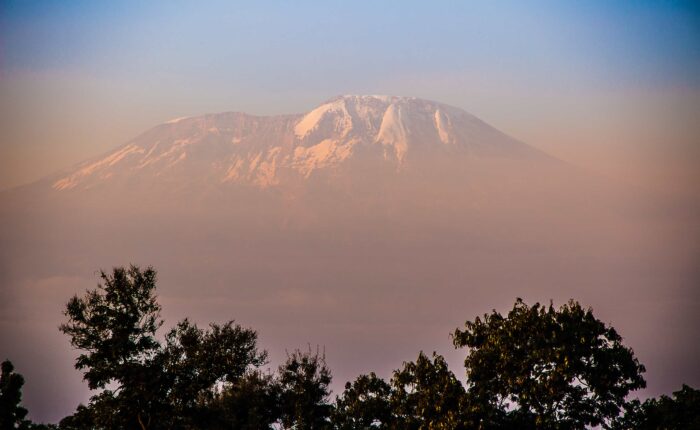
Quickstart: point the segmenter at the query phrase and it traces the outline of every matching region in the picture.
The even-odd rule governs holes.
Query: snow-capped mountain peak
[[[130,180],[137,177],[163,182],[186,181],[220,183],[248,183],[263,188],[279,185],[292,178],[308,178],[317,173],[336,170],[349,160],[369,156],[397,172],[412,163],[420,163],[424,154],[454,156],[515,158],[535,155],[537,151],[509,137],[462,110],[451,106],[415,98],[379,95],[345,95],[333,98],[304,114],[262,117],[238,113],[227,113],[173,119],[156,127],[102,157],[82,163],[74,170],[56,179],[51,186],[58,190],[93,187],[105,182]]]

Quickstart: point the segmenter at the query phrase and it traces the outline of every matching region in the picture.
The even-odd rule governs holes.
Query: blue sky
[[[588,155],[592,160],[614,142],[648,140],[671,129],[684,157],[697,130],[691,126],[700,88],[700,6],[692,2],[648,1],[627,2],[495,1],[473,2],[347,1],[163,2],[7,1],[0,6],[0,90],[5,132],[0,133],[3,158],[22,168],[0,175],[0,188],[33,179],[107,149],[170,117],[233,110],[262,114],[302,112],[339,93],[373,93],[411,95],[445,102],[467,109],[505,131],[562,157],[586,157],[585,142],[597,141]],[[658,130],[632,130],[634,124],[658,121]],[[587,135],[581,118],[601,131],[602,135]],[[43,131],[36,131],[35,121],[44,123]],[[644,147],[653,147],[655,142],[637,142]],[[565,131],[575,131],[575,139]]]
[[[236,77],[265,88],[274,79],[279,86],[302,85],[312,88],[323,85],[367,86],[399,70],[414,73],[474,70],[485,72],[501,68],[515,69],[522,79],[542,79],[544,75],[568,75],[579,84],[605,85],[623,81],[645,84],[697,84],[700,74],[700,7],[690,2],[434,2],[387,1],[383,2],[300,1],[290,2],[97,2],[24,2],[3,3],[3,71],[63,71],[125,79],[163,74],[178,82],[194,84],[203,78],[230,85]]]

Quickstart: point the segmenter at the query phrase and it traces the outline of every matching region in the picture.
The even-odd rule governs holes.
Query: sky
[[[459,106],[517,138],[571,162],[610,175],[662,189],[695,193],[695,167],[700,160],[700,9],[695,2],[650,1],[628,2],[485,1],[481,2],[337,1],[173,2],[4,1],[0,7],[0,189],[28,183],[110,149],[169,118],[224,111],[240,111],[262,115],[305,112],[337,94],[386,94],[415,96]]]

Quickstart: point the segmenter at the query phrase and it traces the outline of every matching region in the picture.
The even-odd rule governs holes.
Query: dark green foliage
[[[186,319],[179,323],[159,342],[155,335],[162,323],[155,293],[156,271],[132,266],[128,269],[115,268],[112,274],[101,273],[103,283],[83,297],[72,297],[66,308],[67,321],[60,329],[71,337],[71,344],[82,351],[76,362],[90,388],[99,390],[87,406],[80,405],[74,415],[61,420],[61,430],[103,429],[183,429],[286,429],[309,430],[401,429],[416,430],[503,429],[581,429],[595,427],[625,429],[699,429],[700,392],[685,386],[673,396],[641,402],[625,402],[630,391],[644,386],[643,368],[613,329],[594,318],[591,311],[572,301],[556,310],[553,306],[527,305],[519,299],[506,317],[494,311],[467,323],[464,330],[457,329],[453,335],[455,346],[469,348],[465,363],[468,380],[466,389],[449,369],[443,356],[419,354],[418,359],[395,371],[389,383],[371,373],[348,383],[334,405],[329,404],[331,374],[321,353],[294,351],[274,376],[258,370],[266,362],[266,352],[257,350],[257,333],[230,322],[201,329]],[[27,411],[20,406],[22,380],[5,361],[0,380],[0,429],[50,429],[24,421]]]
[[[84,371],[84,377],[91,389],[105,388],[109,384],[116,386],[115,390],[105,390],[93,399],[91,403],[97,425],[107,428],[152,428],[159,413],[163,414],[159,386],[160,373],[152,361],[160,347],[155,337],[157,329],[163,324],[160,318],[160,307],[156,301],[155,292],[156,273],[151,267],[142,272],[136,265],[127,269],[115,268],[111,276],[103,271],[101,277],[104,283],[99,285],[97,289],[88,291],[83,298],[75,296],[68,302],[65,313],[70,321],[60,326],[60,330],[69,336],[74,347],[83,351],[76,360],[75,368]]]
[[[221,326],[212,323],[209,330],[200,329],[185,319],[167,334],[165,345],[154,358],[154,362],[161,369],[159,384],[162,390],[161,395],[167,406],[170,419],[170,425],[190,428],[195,426],[210,415],[207,410],[215,395],[213,388],[223,383],[234,384],[252,367],[258,367],[265,363],[266,353],[257,351],[257,335],[254,331],[242,328],[229,322]]]
[[[532,308],[519,299],[506,318],[494,311],[466,324],[465,330],[455,330],[454,346],[470,348],[465,361],[472,412],[484,425],[508,424],[523,428],[555,428],[578,429],[600,425],[607,428],[625,405],[625,398],[630,391],[646,386],[641,374],[644,370],[629,348],[622,345],[621,338],[615,330],[595,318],[590,309],[585,309],[573,300],[556,311],[552,305],[546,307],[537,303]]]
[[[272,375],[262,373],[258,371],[252,371],[228,386],[208,404],[211,416],[207,428],[214,430],[219,429],[229,429],[252,430],[271,429],[274,423],[280,419],[280,386]]]
[[[684,384],[681,390],[674,392],[672,397],[664,395],[657,399],[650,399],[642,403],[636,400],[628,407],[628,411],[615,428],[622,430],[693,430],[700,429],[700,391],[692,388]]]
[[[337,429],[457,429],[469,428],[463,414],[468,400],[463,386],[449,369],[443,357],[434,353],[431,358],[421,352],[415,362],[405,362],[403,368],[395,371],[389,385],[374,374],[360,376],[352,383],[347,383],[342,396],[337,398],[334,414],[334,423]]]
[[[279,367],[279,381],[281,393],[281,423],[286,429],[313,430],[330,428],[330,419],[332,408],[328,401],[330,394],[329,385],[332,379],[330,371],[326,365],[324,356],[310,351],[303,353],[299,349],[288,356],[287,361]]]
[[[5,360],[0,366],[0,430],[8,430],[12,429],[27,430],[49,430],[57,428],[53,425],[39,424],[32,423],[30,420],[25,419],[28,413],[27,409],[21,406],[22,393],[21,391],[24,384],[24,377],[14,371],[14,366],[9,360]]]
[[[155,292],[156,273],[151,267],[143,271],[132,265],[128,270],[123,268],[115,268],[111,276],[102,271],[101,277],[105,284],[99,284],[97,289],[88,291],[83,299],[75,296],[68,302],[65,313],[70,322],[61,325],[60,330],[69,336],[74,347],[85,352],[78,356],[75,367],[79,370],[85,370],[84,377],[88,382],[90,389],[104,388],[108,383],[115,382],[121,386],[133,386],[135,381],[140,382],[148,360],[160,348],[155,338],[156,331],[162,324],[160,317],[160,307],[156,301]]]
[[[81,404],[78,407],[75,413],[62,419],[59,424],[59,428],[62,430],[78,430],[99,428],[96,423],[96,419],[93,408],[87,407]]]
[[[431,359],[421,352],[415,362],[404,363],[404,367],[394,372],[391,382],[392,389],[391,403],[395,428],[410,429],[459,429],[464,428],[464,421],[463,412],[466,400],[463,386],[449,369],[443,357],[434,353]]]
[[[22,375],[15,373],[13,364],[8,359],[0,365],[1,370],[0,377],[0,430],[6,430],[20,428],[26,428],[27,424],[25,420],[28,411],[20,405],[22,396],[22,387],[24,384],[24,379]]]
[[[373,372],[368,375],[362,375],[353,382],[347,382],[343,394],[336,399],[336,405],[333,415],[333,420],[337,429],[345,430],[364,429],[388,429],[392,418],[392,413],[390,401],[391,386]]]
[[[111,275],[101,272],[104,284],[86,294],[84,298],[73,297],[69,302],[65,313],[69,320],[59,328],[70,336],[72,345],[83,351],[76,360],[76,368],[82,370],[91,389],[102,389],[91,400],[87,407],[81,406],[75,414],[62,421],[63,428],[130,429],[183,429],[206,428],[206,420],[213,420],[209,406],[215,397],[218,388],[226,384],[234,384],[251,369],[265,363],[266,354],[257,350],[257,334],[230,322],[223,325],[212,324],[209,330],[202,330],[185,319],[166,335],[164,346],[156,340],[156,331],[162,324],[159,315],[160,309],[155,296],[156,272],[150,268],[143,271],[132,265],[128,270],[116,267]]]

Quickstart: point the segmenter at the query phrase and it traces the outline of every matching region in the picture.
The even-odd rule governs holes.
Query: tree
[[[133,265],[128,269],[114,268],[111,276],[101,270],[102,283],[94,290],[89,290],[83,298],[75,296],[68,302],[65,313],[70,321],[60,326],[60,330],[70,336],[72,346],[83,351],[78,357],[75,366],[79,370],[84,370],[84,377],[90,389],[103,389],[109,384],[117,385],[114,390],[105,390],[95,400],[94,405],[111,405],[103,411],[117,412],[116,416],[97,416],[96,421],[115,426],[113,419],[127,422],[126,426],[137,426],[143,429],[149,428],[154,421],[160,398],[155,390],[157,373],[150,363],[160,346],[155,337],[157,329],[163,324],[160,315],[161,308],[157,303],[155,294],[156,272],[150,267],[143,271]],[[118,412],[112,409],[118,405]]]
[[[622,430],[663,430],[667,429],[682,430],[700,429],[700,391],[684,384],[681,390],[674,392],[672,397],[664,395],[657,399],[649,399],[642,403],[636,400],[629,405],[627,412],[615,428]]]
[[[537,303],[530,307],[519,298],[506,317],[495,311],[473,321],[467,321],[464,330],[457,329],[453,334],[454,346],[470,348],[465,362],[472,413],[485,426],[507,423],[515,427],[548,429],[553,428],[581,429],[591,425],[608,428],[626,404],[625,399],[629,392],[645,386],[645,382],[641,375],[645,369],[634,356],[632,350],[624,346],[617,332],[594,317],[591,311],[572,301],[556,310],[551,303],[547,308]]]
[[[280,389],[279,385],[272,375],[255,370],[248,373],[234,383],[227,385],[208,405],[212,417],[207,428],[214,430],[221,429],[257,430],[274,428],[273,425],[280,419]]]
[[[157,303],[155,293],[156,272],[150,267],[144,271],[133,265],[128,269],[114,267],[112,276],[100,271],[104,284],[99,284],[97,290],[89,290],[84,298],[74,296],[67,304],[65,315],[69,318],[69,322],[61,325],[60,330],[71,337],[71,345],[86,352],[79,355],[75,367],[79,370],[85,370],[84,377],[91,389],[102,388],[113,381],[125,386],[133,373],[140,373],[147,360],[153,356],[160,346],[155,338],[156,330],[164,323],[160,318],[161,307]]]
[[[12,429],[27,430],[49,430],[57,428],[53,425],[38,424],[24,418],[28,415],[28,410],[20,405],[22,397],[22,388],[25,382],[23,376],[18,373],[14,372],[14,365],[9,360],[5,360],[0,366],[0,430],[8,430]]]
[[[314,353],[310,351],[303,353],[298,350],[288,356],[286,362],[279,367],[279,373],[281,417],[281,423],[285,429],[313,430],[330,428],[330,418],[332,407],[328,401],[330,394],[329,386],[332,379],[330,371],[325,362],[325,357],[318,352]]]
[[[343,430],[368,429],[388,429],[392,418],[390,399],[391,386],[373,372],[368,375],[361,375],[353,383],[347,382],[342,396],[337,397],[333,417],[336,428]]]
[[[6,430],[20,428],[26,428],[27,422],[24,420],[28,411],[20,405],[22,397],[22,388],[24,384],[24,380],[23,376],[15,372],[13,364],[9,360],[5,360],[0,366],[1,371],[0,376],[0,430]]]
[[[265,363],[267,354],[257,350],[257,335],[255,331],[243,328],[230,322],[223,325],[211,324],[209,330],[200,329],[185,319],[167,334],[165,345],[157,354],[153,361],[162,369],[159,385],[164,388],[162,394],[169,410],[170,426],[192,427],[203,426],[207,420],[212,420],[210,405],[216,395],[215,389],[225,384],[236,384],[250,369],[259,367]]]
[[[212,324],[208,330],[201,329],[187,320],[182,321],[166,335],[164,345],[157,341],[156,332],[161,325],[160,308],[155,296],[156,272],[150,267],[143,271],[135,265],[128,269],[114,267],[112,275],[101,272],[103,283],[82,298],[75,296],[68,302],[65,313],[69,321],[60,326],[61,331],[69,335],[73,346],[83,351],[76,360],[76,368],[84,371],[84,377],[91,389],[102,390],[92,397],[89,406],[80,408],[72,417],[65,420],[66,428],[87,425],[101,429],[164,429],[179,428],[186,429],[206,427],[204,420],[209,417],[208,404],[224,384],[233,384],[252,368],[256,368],[265,362],[266,353],[257,349],[257,333],[229,322],[223,325]]]
[[[77,408],[76,412],[71,415],[64,418],[60,421],[59,426],[60,430],[80,430],[100,428],[96,423],[94,411],[93,409],[82,404],[80,404]]]
[[[463,413],[466,401],[464,388],[451,371],[443,357],[433,352],[432,359],[421,352],[415,362],[404,363],[403,368],[394,372],[391,382],[392,389],[391,400],[394,424],[392,428],[413,429],[443,429],[448,430],[465,428]]]

